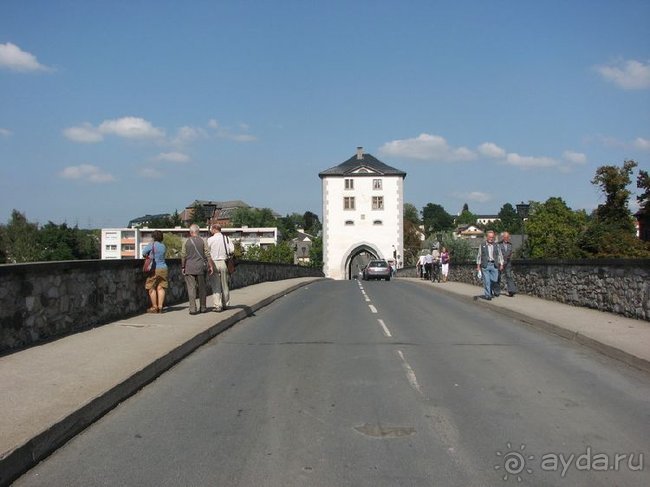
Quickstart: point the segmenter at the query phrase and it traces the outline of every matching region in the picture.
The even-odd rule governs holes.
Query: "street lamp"
[[[516,205],[516,211],[521,220],[521,234],[522,238],[521,242],[522,248],[522,255],[526,258],[525,251],[525,221],[528,217],[529,214],[530,204],[526,203],[522,202]]]

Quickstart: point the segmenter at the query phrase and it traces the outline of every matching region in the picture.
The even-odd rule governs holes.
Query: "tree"
[[[420,224],[420,220],[417,208],[413,204],[409,203],[404,203],[403,208],[403,216],[404,220],[412,223],[416,226]]]
[[[566,259],[583,257],[583,255],[578,245],[578,241],[586,226],[587,216],[584,211],[572,211],[560,197],[551,197],[545,203],[532,202],[528,220],[525,225],[527,254],[532,258],[559,258]]]
[[[205,227],[212,216],[206,208],[206,207],[197,202],[195,202],[191,209],[190,223],[195,223],[201,227]]]
[[[10,220],[5,228],[5,236],[4,238],[6,259],[8,263],[17,263],[34,262],[39,261],[40,255],[38,240],[38,225],[34,223],[30,223],[24,214],[15,209],[12,212]]]
[[[318,215],[315,214],[307,210],[303,215],[304,227],[305,232],[311,235],[316,236],[319,234],[322,229],[322,225],[319,219]]]
[[[581,248],[586,255],[596,257],[650,257],[650,246],[637,238],[632,216],[627,204],[632,193],[627,188],[632,182],[631,177],[632,171],[637,165],[636,161],[627,160],[621,168],[614,166],[602,166],[597,169],[592,184],[598,185],[605,196],[605,203],[598,206],[594,213],[594,217],[579,242]],[[644,177],[641,171],[637,180],[637,186],[644,184]]]
[[[424,225],[425,235],[428,237],[434,233],[449,230],[453,230],[454,226],[454,218],[446,212],[442,206],[437,204],[428,203],[422,210],[422,221]]]
[[[455,220],[456,225],[471,224],[475,224],[477,219],[475,214],[470,211],[467,203],[464,203],[463,208],[460,215]]]
[[[628,204],[631,193],[626,187],[631,183],[631,175],[633,170],[637,165],[636,161],[628,160],[624,162],[622,167],[612,166],[602,166],[597,169],[592,184],[600,186],[601,190],[604,194],[606,200],[604,204],[599,205],[596,211],[596,219],[601,222],[630,232],[634,232],[634,226]]]
[[[650,178],[648,172],[644,170],[639,170],[639,173],[637,177],[637,188],[643,190],[641,194],[637,196],[637,201],[639,205],[639,211],[646,215],[650,215]]]
[[[74,229],[68,228],[66,223],[59,225],[54,224],[51,220],[39,230],[37,239],[40,250],[39,261],[56,261],[71,260],[75,259],[75,251],[77,247],[77,240]]]
[[[517,234],[522,233],[522,224],[521,219],[517,213],[514,207],[509,203],[505,203],[502,207],[498,214],[499,220],[501,222],[502,228],[498,231],[507,231],[512,234]]]
[[[419,226],[420,222],[417,209],[413,204],[405,203],[403,210],[404,214],[403,219],[404,250],[403,261],[404,265],[414,265],[416,264],[421,246],[421,232]]]
[[[166,258],[180,258],[182,247],[182,238],[178,235],[171,233],[163,233],[163,243],[166,248]]]
[[[323,269],[323,246],[322,237],[316,237],[312,242],[310,249],[309,257],[310,259],[309,266],[314,268]]]
[[[257,209],[259,208],[239,208],[235,210],[231,222],[232,226],[237,227],[247,226],[250,227],[278,227],[278,222],[271,209],[267,208]]]

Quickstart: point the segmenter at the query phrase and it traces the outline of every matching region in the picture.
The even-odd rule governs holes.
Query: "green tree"
[[[204,206],[197,202],[195,202],[191,209],[191,223],[195,223],[201,227],[205,227],[212,216],[209,212]]]
[[[429,203],[422,209],[422,221],[424,226],[425,234],[428,237],[437,232],[453,230],[454,226],[454,218],[448,213],[445,210],[441,205]]]
[[[316,237],[312,242],[309,255],[310,259],[309,266],[314,268],[323,269],[323,246],[322,237]]]
[[[522,224],[521,219],[517,213],[514,207],[509,203],[505,203],[500,210],[498,214],[499,220],[502,226],[503,227],[497,231],[507,231],[512,234],[520,234],[522,231]]]
[[[234,227],[240,227],[244,226],[253,227],[278,227],[278,222],[271,209],[267,208],[257,209],[259,208],[238,208],[234,213],[231,219],[231,225]]]
[[[637,200],[639,207],[640,212],[646,215],[650,214],[650,177],[647,171],[643,170],[639,170],[639,173],[637,177],[637,188],[642,190],[642,193],[637,196]]]
[[[472,224],[476,224],[477,217],[469,209],[467,203],[465,203],[462,210],[460,215],[455,219],[455,225]]]
[[[442,246],[446,247],[450,254],[451,261],[457,263],[475,262],[476,256],[476,251],[472,248],[470,243],[468,240],[454,237],[453,232],[444,232],[442,236]]]
[[[403,209],[404,214],[403,219],[404,251],[403,262],[405,266],[416,264],[421,246],[421,242],[420,238],[421,232],[419,228],[420,222],[417,208],[412,203],[405,203]]]
[[[525,225],[525,231],[527,236],[526,247],[526,253],[532,258],[581,258],[583,254],[578,245],[579,239],[586,226],[587,216],[584,210],[578,211],[572,211],[560,197],[551,197],[544,203],[532,202],[529,217]]]
[[[315,214],[307,210],[303,215],[304,227],[305,232],[311,235],[316,236],[319,234],[322,229],[322,225],[319,219],[318,215]]]
[[[605,203],[598,206],[596,210],[596,218],[600,223],[604,223],[615,228],[617,227],[624,231],[634,232],[634,225],[628,203],[632,192],[626,188],[631,184],[631,175],[634,169],[637,165],[636,161],[626,160],[621,168],[611,165],[598,167],[592,184],[599,186],[605,197]]]
[[[182,247],[182,240],[181,236],[171,233],[163,233],[163,243],[166,248],[166,255],[165,257],[170,259],[175,258],[180,258]]]
[[[38,225],[35,223],[30,223],[24,214],[15,209],[12,212],[11,217],[5,228],[5,247],[6,261],[9,263],[18,263],[35,262],[39,261],[40,255],[40,251],[38,241]]]
[[[39,261],[57,261],[72,260],[76,258],[75,252],[77,248],[77,236],[75,230],[68,227],[66,223],[58,225],[50,221],[39,230],[37,240],[40,250]]]

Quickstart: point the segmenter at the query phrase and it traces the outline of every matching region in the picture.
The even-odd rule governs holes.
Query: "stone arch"
[[[362,242],[354,245],[347,249],[344,255],[344,262],[342,262],[343,272],[345,279],[352,279],[358,272],[363,265],[372,259],[383,258],[383,255],[375,245],[368,242]]]

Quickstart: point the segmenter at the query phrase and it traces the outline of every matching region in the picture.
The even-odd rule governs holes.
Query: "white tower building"
[[[323,215],[323,269],[326,276],[335,279],[349,279],[357,274],[360,269],[369,259],[376,258],[388,260],[398,267],[402,267],[403,249],[403,185],[406,173],[387,165],[369,154],[364,154],[362,147],[358,147],[356,155],[338,165],[319,173],[322,183]]]

